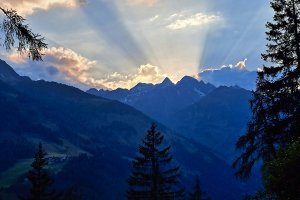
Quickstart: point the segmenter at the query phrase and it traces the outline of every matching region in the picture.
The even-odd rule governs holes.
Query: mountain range
[[[156,120],[161,122],[184,136],[188,138],[194,139],[211,149],[216,154],[221,158],[225,158],[226,162],[231,162],[236,155],[234,147],[238,137],[245,132],[247,123],[251,115],[249,104],[251,97],[251,92],[237,86],[224,86],[216,87],[209,83],[205,83],[189,76],[184,76],[178,83],[174,84],[167,78],[161,83],[156,85],[150,84],[139,84],[129,90],[124,89],[108,90],[101,90],[91,89],[86,92],[88,93],[107,98],[116,100],[134,107]]]
[[[92,94],[106,98],[116,100],[129,105],[141,111],[160,122],[165,123],[172,119],[172,115],[182,109],[191,104],[195,103],[202,98],[216,87],[209,83],[200,82],[193,77],[185,76],[178,83],[174,84],[169,78],[165,78],[162,83],[158,84],[150,84],[140,83],[136,85],[136,86],[129,90],[125,89],[107,90],[98,90],[94,88],[87,91],[87,93]]]
[[[152,122],[157,122],[159,130],[164,133],[166,140],[172,147],[172,151],[176,163],[180,164],[182,173],[182,184],[187,187],[188,191],[196,175],[199,175],[204,189],[214,199],[231,200],[240,199],[247,193],[251,193],[256,190],[258,183],[253,181],[242,184],[233,177],[233,171],[230,165],[206,146],[186,136],[186,133],[179,133],[171,129],[137,109],[118,101],[105,98],[86,93],[76,88],[62,84],[40,80],[34,81],[27,77],[21,77],[8,65],[4,61],[0,61],[0,118],[1,122],[0,133],[0,197],[7,199],[14,199],[16,191],[19,194],[24,192],[22,188],[29,186],[24,176],[30,167],[36,144],[42,142],[46,148],[51,170],[59,187],[75,186],[85,199],[89,200],[98,199],[124,199],[127,186],[126,181],[130,171],[132,158],[136,155],[138,146]],[[196,103],[216,90],[214,86],[201,82],[197,83],[188,76],[181,83],[175,85],[166,79],[161,86],[175,88],[170,90],[170,95],[173,91],[183,91],[185,95],[179,94],[175,98],[182,98],[183,103],[177,103],[181,107],[174,109],[178,112],[191,104]],[[139,84],[131,94],[150,94],[150,90],[156,91],[156,85]],[[191,90],[185,91],[186,83],[195,85]],[[132,98],[127,98],[128,102],[138,96],[132,95]],[[129,91],[120,89],[120,93]],[[142,100],[135,100],[143,105]],[[175,111],[169,107],[170,112]],[[169,97],[170,102],[174,97]],[[161,94],[157,89],[157,95]],[[120,95],[116,91],[115,96]]]

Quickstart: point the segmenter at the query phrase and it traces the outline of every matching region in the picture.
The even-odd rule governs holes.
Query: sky
[[[10,64],[21,75],[28,76],[34,80],[43,79],[49,81],[55,81],[78,87],[84,90],[92,87],[109,89],[122,88],[131,88],[139,82],[158,83],[168,76],[175,83],[185,75],[194,76],[205,70],[218,69],[227,66],[240,69],[253,71],[265,64],[261,59],[261,55],[265,50],[266,41],[265,36],[266,29],[264,24],[272,19],[272,12],[268,1],[256,0],[161,0],[1,0],[0,6],[6,8],[13,8],[26,19],[33,32],[38,33],[45,37],[48,47],[45,51],[44,62],[32,62],[25,55],[21,55],[13,51],[6,53],[3,48],[0,56]]]

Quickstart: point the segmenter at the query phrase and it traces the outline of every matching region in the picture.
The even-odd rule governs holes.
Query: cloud
[[[110,73],[97,78],[93,77],[89,70],[97,66],[97,62],[82,56],[70,49],[61,47],[53,47],[48,49],[43,52],[45,55],[42,62],[38,63],[34,63],[28,59],[27,59],[25,54],[12,53],[6,56],[10,61],[20,65],[22,69],[22,75],[27,75],[34,79],[44,79],[66,83],[73,84],[80,87],[92,87],[109,89],[124,88],[130,88],[141,82],[146,83],[160,83],[167,75],[161,72],[159,67],[148,64],[142,65],[137,68],[136,72],[127,74],[123,74],[116,72]]]
[[[155,16],[149,19],[149,22],[152,22],[156,21],[159,17],[159,15],[155,15]]]
[[[130,5],[143,5],[152,6],[158,2],[158,0],[127,0],[127,3]]]
[[[16,52],[14,53],[9,54],[5,55],[7,54],[2,55],[8,57],[9,60],[17,64],[25,64],[27,61],[27,57],[23,54],[21,54]]]
[[[150,64],[146,64],[144,65],[140,65],[135,74],[122,74],[115,72],[111,75],[107,75],[106,78],[101,80],[101,84],[110,89],[123,88],[131,88],[137,84],[140,83],[151,83],[155,84],[156,83],[160,83],[167,75],[161,72],[161,71],[158,66],[154,66]]]
[[[47,67],[46,69],[50,75],[57,75],[59,72],[60,71],[56,68],[52,66]]]
[[[242,61],[240,61],[234,66],[240,69],[245,69],[246,68],[246,64],[247,58]]]
[[[61,47],[52,47],[47,49],[42,53],[46,55],[43,58],[43,62],[35,63],[27,59],[26,54],[20,54],[16,52],[7,55],[7,57],[10,61],[23,66],[27,64],[26,68],[22,66],[22,70],[27,75],[31,76],[32,72],[35,72],[32,74],[38,74],[42,77],[31,77],[34,78],[47,78],[54,79],[50,76],[58,76],[55,78],[62,79],[59,81],[66,82],[79,83],[84,85],[88,85],[92,82],[97,82],[91,80],[90,74],[87,72],[96,65],[96,61],[92,61],[82,56],[70,49]]]
[[[229,64],[231,65],[224,65],[218,68],[214,68],[206,69],[199,73],[199,76],[201,80],[211,83],[217,86],[225,85],[226,86],[234,86],[236,85],[243,88],[250,90],[254,90],[255,88],[256,78],[257,76],[255,71],[248,71],[246,68],[246,63],[247,59],[242,60],[244,61],[240,61],[235,65]]]
[[[185,29],[185,28],[201,26],[202,25],[212,23],[220,20],[221,18],[221,16],[217,15],[209,15],[202,13],[197,13],[193,15],[187,17],[181,14],[174,14],[167,18],[172,22],[166,26],[168,27],[166,28],[173,30]]]
[[[159,70],[157,66],[149,65],[151,64],[147,64],[145,65],[141,65],[138,69],[138,75],[145,77],[152,76],[160,75],[159,74]]]
[[[151,65],[152,64],[144,64],[146,65],[142,65],[137,69],[136,73],[128,74],[122,74],[118,72],[114,72],[111,74],[107,74],[102,78],[94,78],[86,74],[83,76],[79,77],[79,81],[87,86],[92,87],[107,89],[127,88],[127,89],[131,88],[137,84],[140,83],[160,83],[167,75],[162,73],[159,68],[159,67]]]
[[[177,18],[178,20],[178,18],[182,18],[185,16],[182,14],[177,13],[170,15],[167,19],[168,21],[173,20]]]
[[[24,16],[30,15],[34,13],[37,10],[47,10],[54,6],[59,6],[69,8],[74,8],[82,5],[86,3],[87,0],[1,0],[0,5],[2,7],[9,9],[13,9],[17,10],[18,13]]]
[[[218,67],[214,68],[216,67],[207,68],[202,71],[201,70],[201,74],[203,72],[209,72],[218,71],[224,69],[224,70],[228,69],[237,70],[247,70],[246,67],[247,67],[246,64],[247,58],[246,58],[243,60],[238,61],[234,66],[233,64],[223,65],[220,67]]]
[[[59,47],[60,48],[53,47],[52,48],[46,49],[44,53],[45,55],[44,60],[47,65],[52,66],[58,69],[60,73],[64,74],[66,78],[71,79],[77,80],[80,82],[84,82],[81,80],[84,80],[87,75],[87,71],[91,68],[96,64],[96,61],[91,61],[88,59],[78,54],[70,49]]]
[[[154,83],[152,84],[160,83],[164,78],[168,76],[167,74],[163,73],[159,67],[149,64],[140,65],[135,72],[125,73],[114,72],[107,74],[102,73],[102,77],[95,77],[90,73],[98,64],[97,62],[89,59],[73,51],[73,50],[61,47],[53,47],[45,50],[44,62],[37,64],[26,58],[26,55],[22,54],[14,53],[7,56],[11,61],[22,66],[27,73],[23,73],[23,75],[27,75],[34,79],[43,79],[65,83],[74,85],[78,87],[86,89],[91,87],[107,89],[126,88],[131,88],[139,83]],[[247,59],[240,61],[235,65],[224,65],[218,68],[206,69],[199,73],[199,78],[205,82],[209,82],[217,86],[223,85],[230,86],[238,85],[239,86],[251,90],[255,88],[256,72],[246,70],[246,63]]]

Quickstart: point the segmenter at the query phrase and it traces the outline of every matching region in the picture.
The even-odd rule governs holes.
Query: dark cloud
[[[50,66],[46,68],[46,71],[49,73],[47,74],[54,76],[52,75],[56,75],[60,72],[59,71],[56,67]]]

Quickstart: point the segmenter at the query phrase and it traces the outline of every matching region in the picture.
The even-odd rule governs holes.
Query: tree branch
[[[47,48],[47,44],[44,41],[46,40],[40,34],[36,34],[32,32],[28,25],[29,24],[24,24],[26,20],[22,16],[18,15],[16,11],[11,9],[12,10],[5,9],[0,6],[0,10],[4,13],[5,17],[3,21],[0,25],[0,29],[4,32],[4,41],[2,44],[8,52],[15,46],[17,40],[17,45],[16,47],[18,52],[22,54],[22,53],[26,53],[31,60],[36,61],[42,60],[43,55],[42,51]]]

